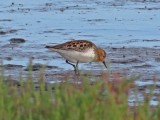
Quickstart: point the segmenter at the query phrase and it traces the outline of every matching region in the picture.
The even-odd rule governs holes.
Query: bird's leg
[[[67,63],[73,66],[74,68],[75,74],[78,74],[80,73],[77,73],[78,67],[78,60],[76,64],[77,65],[75,65],[71,63],[67,60],[66,59],[66,63]]]
[[[67,60],[66,59],[66,63],[67,63],[73,66],[75,70],[76,66],[75,65],[71,63]]]
[[[75,74],[78,74],[79,76],[78,64],[78,60],[76,63],[75,70]]]

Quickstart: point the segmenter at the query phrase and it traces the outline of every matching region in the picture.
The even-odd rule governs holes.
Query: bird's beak
[[[103,63],[106,68],[107,68],[107,66],[105,62],[106,61],[101,62]]]

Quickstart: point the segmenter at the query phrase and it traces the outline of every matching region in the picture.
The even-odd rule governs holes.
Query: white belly
[[[58,50],[57,52],[61,55],[67,60],[71,62],[91,62],[95,60],[95,54],[93,49],[89,49],[89,50],[85,52],[71,51]]]

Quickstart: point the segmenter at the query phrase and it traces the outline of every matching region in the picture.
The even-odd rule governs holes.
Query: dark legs
[[[66,59],[66,63],[67,63],[73,66],[74,68],[75,74],[78,75],[79,75],[78,64],[78,60],[75,65],[71,63],[67,60]],[[107,66],[105,62],[106,61],[101,62],[103,63],[106,68],[107,68]]]
[[[78,67],[78,60],[76,63],[76,65],[75,65],[71,63],[67,60],[66,59],[66,63],[67,63],[73,66],[74,68],[75,74],[79,74]]]

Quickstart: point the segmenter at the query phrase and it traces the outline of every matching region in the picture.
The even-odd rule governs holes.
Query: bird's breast
[[[60,55],[71,62],[78,62],[76,61],[81,62],[90,62],[95,61],[95,57],[96,57],[94,50],[95,49],[89,49],[81,52],[72,50],[66,50],[56,51],[60,54],[62,54]]]

